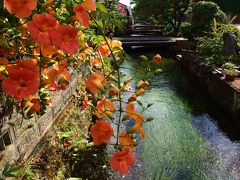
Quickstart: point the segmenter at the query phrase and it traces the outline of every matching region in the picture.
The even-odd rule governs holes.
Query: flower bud
[[[110,97],[117,96],[119,95],[119,91],[120,91],[117,87],[112,84],[110,86],[109,95]]]
[[[137,97],[135,94],[131,96],[128,100],[128,102],[131,102],[136,101]]]
[[[139,96],[144,94],[145,92],[146,91],[142,88],[141,88],[137,90],[135,94],[137,95],[135,96]]]
[[[146,81],[141,80],[139,81],[138,82],[136,86],[137,89],[144,88],[148,87],[149,85],[150,84]]]
[[[154,64],[158,64],[160,62],[161,58],[162,57],[158,54],[157,54],[153,57],[152,62]]]

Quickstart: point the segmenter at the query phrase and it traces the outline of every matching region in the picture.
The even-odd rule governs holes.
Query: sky
[[[120,0],[120,2],[124,4],[129,6],[130,4],[130,0]]]

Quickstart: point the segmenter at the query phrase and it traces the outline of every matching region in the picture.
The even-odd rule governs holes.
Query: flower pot
[[[225,74],[225,80],[228,81],[234,81],[235,79],[235,75],[233,75]]]

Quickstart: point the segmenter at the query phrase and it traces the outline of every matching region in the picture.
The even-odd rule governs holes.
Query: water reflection
[[[131,175],[126,177],[126,179],[205,179],[240,179],[240,143],[236,141],[239,140],[239,126],[235,125],[231,125],[231,120],[226,114],[219,110],[215,104],[202,92],[198,84],[181,71],[179,65],[172,64],[165,68],[168,69],[162,75],[150,77],[151,86],[145,96],[141,99],[144,103],[155,102],[154,106],[144,115],[156,117],[153,122],[144,124],[145,131],[147,136],[142,144],[140,144],[139,156],[139,163],[143,166],[140,170],[144,172],[144,176],[138,177],[134,168]],[[136,68],[141,71],[141,64],[135,60],[138,56],[132,56],[132,62],[127,62],[124,66],[130,68]],[[126,68],[124,71],[136,78],[146,78],[145,74],[139,73]]]

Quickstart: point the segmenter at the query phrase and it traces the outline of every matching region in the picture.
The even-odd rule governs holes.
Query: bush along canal
[[[139,54],[130,54],[130,61],[125,62],[122,69],[125,73],[130,75],[135,79],[145,79],[150,82],[150,86],[144,97],[140,99],[143,104],[154,103],[154,105],[145,112],[145,117],[154,117],[153,121],[144,123],[144,127],[146,136],[143,142],[138,146],[137,153],[137,163],[132,169],[130,174],[124,177],[124,179],[240,179],[240,142],[239,125],[235,124],[232,120],[219,109],[202,90],[196,81],[183,72],[178,64],[173,59],[162,59],[159,66],[147,72],[148,67],[144,61],[144,58],[139,58]],[[158,68],[162,68],[163,72],[159,74]],[[136,82],[132,82],[132,88],[136,86]],[[113,179],[121,179],[117,175]],[[149,54],[150,58],[154,54]]]

